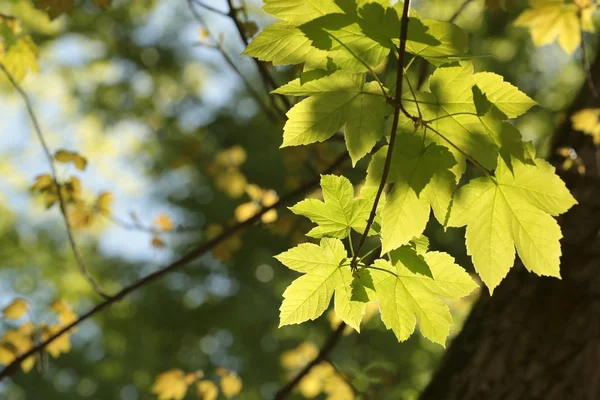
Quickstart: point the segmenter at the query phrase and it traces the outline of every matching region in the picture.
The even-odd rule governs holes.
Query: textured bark
[[[461,332],[450,346],[432,380],[421,396],[420,400],[470,400],[474,399],[497,400],[596,400],[600,399],[600,235],[600,180],[596,173],[583,177],[566,173],[563,177],[580,204],[559,219],[563,232],[561,268],[562,280],[539,277],[526,271],[519,262],[491,297],[486,293],[476,303]],[[573,147],[587,162],[588,170],[595,170],[595,151],[589,138],[571,131],[569,124],[565,123],[556,133],[553,147],[564,146]],[[587,106],[599,107],[586,85],[567,114]],[[600,80],[600,63],[597,59],[591,69],[597,87]]]

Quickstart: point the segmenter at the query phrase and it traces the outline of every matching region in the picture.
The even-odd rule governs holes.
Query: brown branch
[[[68,217],[66,206],[62,191],[57,179],[57,174],[52,154],[43,134],[42,130],[28,95],[2,63],[0,63],[0,68],[13,86],[21,96],[24,102],[35,131],[37,137],[42,147],[49,164],[52,177],[53,183],[57,189],[57,193],[60,212],[63,218],[69,243],[79,268],[82,274],[92,287],[97,294],[106,299],[111,298],[99,285],[95,280],[89,271],[79,250],[75,241]]]
[[[202,17],[195,8],[194,4],[225,16],[229,15],[195,0],[188,0],[187,3],[189,9],[194,19],[202,26],[213,43],[207,47],[215,49],[220,52],[225,61],[242,80],[248,91],[256,101],[271,122],[275,122],[278,117],[272,113],[272,112],[262,99],[261,95],[256,90],[249,82],[246,77],[242,72],[235,64],[231,58],[224,49],[220,40],[218,40],[212,33],[204,21]],[[267,89],[267,96],[271,96]],[[280,113],[280,109],[276,111]]]
[[[273,400],[280,400],[285,399],[308,373],[317,365],[328,358],[329,354],[340,340],[346,327],[346,323],[341,322],[336,329],[330,336],[320,350],[316,358],[309,363],[290,381],[284,386],[274,395]]]
[[[238,9],[234,7],[232,0],[226,0],[229,7],[229,12],[228,14],[235,26],[241,39],[246,46],[249,44],[249,40],[247,36],[243,25],[238,18]],[[275,81],[268,69],[265,63],[255,58],[252,58],[258,69],[267,90],[275,90],[279,85]],[[289,99],[284,95],[278,95],[284,104],[287,110],[291,109],[292,105]]]
[[[116,294],[100,303],[85,313],[81,315],[73,322],[65,326],[59,331],[20,356],[15,359],[0,372],[0,381],[16,372],[20,363],[29,357],[41,351],[63,334],[80,324],[94,315],[139,289],[155,281],[163,276],[188,264],[206,253],[225,240],[261,221],[262,216],[269,211],[280,207],[297,197],[302,195],[311,190],[319,184],[319,179],[314,179],[292,192],[282,197],[279,201],[268,207],[263,207],[259,212],[249,219],[231,226],[215,237],[199,245],[172,263],[152,273],[124,288]],[[322,173],[331,173],[345,162],[348,157],[348,153],[343,153]]]
[[[356,271],[358,256],[361,249],[365,242],[376,216],[377,208],[385,186],[391,165],[396,136],[397,135],[400,112],[403,108],[402,103],[402,95],[404,68],[404,60],[406,52],[406,46],[408,30],[410,4],[410,0],[406,0],[403,7],[403,11],[401,19],[400,42],[396,79],[396,89],[394,103],[394,113],[389,144],[382,176],[370,215],[358,246],[350,264],[353,271]]]

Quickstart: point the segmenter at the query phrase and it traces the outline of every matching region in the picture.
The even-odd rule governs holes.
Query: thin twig
[[[235,26],[241,39],[246,47],[249,43],[249,39],[246,34],[244,26],[238,18],[238,9],[234,7],[232,0],[226,0],[229,7],[229,12],[228,14]],[[279,85],[275,81],[273,77],[264,63],[256,58],[252,58],[252,59],[256,65],[268,91],[277,89]],[[291,109],[292,105],[289,99],[284,95],[278,94],[279,97],[284,104],[287,110]]]
[[[231,226],[215,237],[199,245],[169,265],[165,266],[124,288],[116,294],[100,303],[54,334],[15,359],[0,372],[0,381],[16,372],[21,362],[45,348],[60,336],[111,305],[121,300],[130,294],[171,272],[187,265],[200,257],[222,242],[259,222],[264,214],[273,209],[278,208],[311,190],[319,184],[319,179],[315,179],[282,197],[275,203],[270,206],[261,208],[259,212],[247,220]],[[345,162],[349,158],[346,151],[336,159],[323,173],[331,173]]]
[[[188,0],[187,4],[190,11],[195,20],[203,27],[207,35],[213,43],[212,46],[205,46],[207,47],[215,49],[219,51],[226,62],[242,80],[249,93],[254,97],[260,107],[266,114],[270,121],[274,122],[277,118],[263,101],[261,96],[248,81],[244,74],[241,71],[235,64],[231,58],[224,49],[220,40],[217,40],[204,21],[202,17],[195,8],[194,4],[214,12],[217,12],[225,16],[228,16],[228,14],[210,8],[196,0]],[[267,96],[271,96],[268,92],[267,90]]]
[[[396,136],[397,135],[399,118],[402,107],[402,95],[404,68],[404,59],[406,52],[406,46],[409,20],[410,0],[405,0],[401,20],[400,43],[397,69],[396,80],[396,88],[394,106],[395,107],[389,144],[382,176],[370,215],[355,254],[351,262],[352,269],[356,272],[356,262],[361,249],[365,242],[375,218],[379,201],[384,190],[391,165]]]
[[[37,137],[42,147],[49,164],[52,177],[53,183],[57,189],[59,208],[63,218],[69,243],[77,263],[82,274],[92,287],[97,294],[106,299],[111,298],[99,285],[91,275],[76,244],[69,220],[65,202],[62,191],[57,179],[57,172],[54,163],[54,159],[45,138],[29,97],[24,90],[2,63],[0,63],[0,67],[13,86],[21,96],[24,102]]]
[[[200,7],[217,14],[227,17],[228,15],[226,12],[219,10],[218,9],[208,5],[203,2],[199,0],[193,0],[193,3]]]
[[[340,339],[346,327],[346,323],[341,322],[336,329],[327,340],[325,344],[321,348],[317,356],[309,363],[290,381],[284,386],[274,395],[273,400],[281,400],[286,398],[300,382],[312,369],[314,367],[327,358]]]

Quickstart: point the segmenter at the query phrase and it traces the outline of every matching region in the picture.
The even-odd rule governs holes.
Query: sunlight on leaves
[[[579,0],[572,3],[566,3],[562,0],[530,0],[531,8],[524,11],[514,22],[514,26],[526,27],[529,29],[534,45],[541,46],[552,43],[557,40],[560,47],[571,56],[581,44],[581,31],[595,32],[592,15],[595,11],[596,7],[593,1],[589,0]]]

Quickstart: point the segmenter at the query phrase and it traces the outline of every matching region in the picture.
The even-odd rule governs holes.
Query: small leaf
[[[56,161],[63,163],[67,163],[72,162],[76,168],[82,171],[86,169],[87,163],[86,158],[82,156],[75,152],[64,150],[58,150],[54,157]]]
[[[219,394],[219,390],[217,386],[212,381],[206,380],[202,380],[197,383],[196,387],[196,391],[197,395],[200,400],[216,400]]]
[[[181,369],[174,369],[162,373],[157,376],[151,388],[152,392],[157,395],[159,400],[182,400],[186,395],[189,385],[186,380],[186,375]]]
[[[225,397],[230,398],[235,396],[241,393],[243,385],[241,379],[234,373],[230,371],[226,370],[222,368],[218,368],[217,373],[220,377],[220,381],[221,391]]]
[[[164,214],[160,214],[155,218],[154,223],[161,231],[166,232],[171,231],[173,228],[173,223],[170,217]]]
[[[29,306],[28,302],[25,299],[17,298],[11,303],[3,309],[3,317],[7,319],[18,319],[27,313]]]
[[[333,237],[342,239],[348,236],[351,228],[362,233],[365,227],[374,199],[354,198],[354,189],[348,178],[331,175],[322,175],[321,180],[321,185],[323,192],[324,202],[314,199],[305,199],[289,209],[294,213],[306,217],[319,225],[308,232],[307,236],[318,238],[325,237]]]

